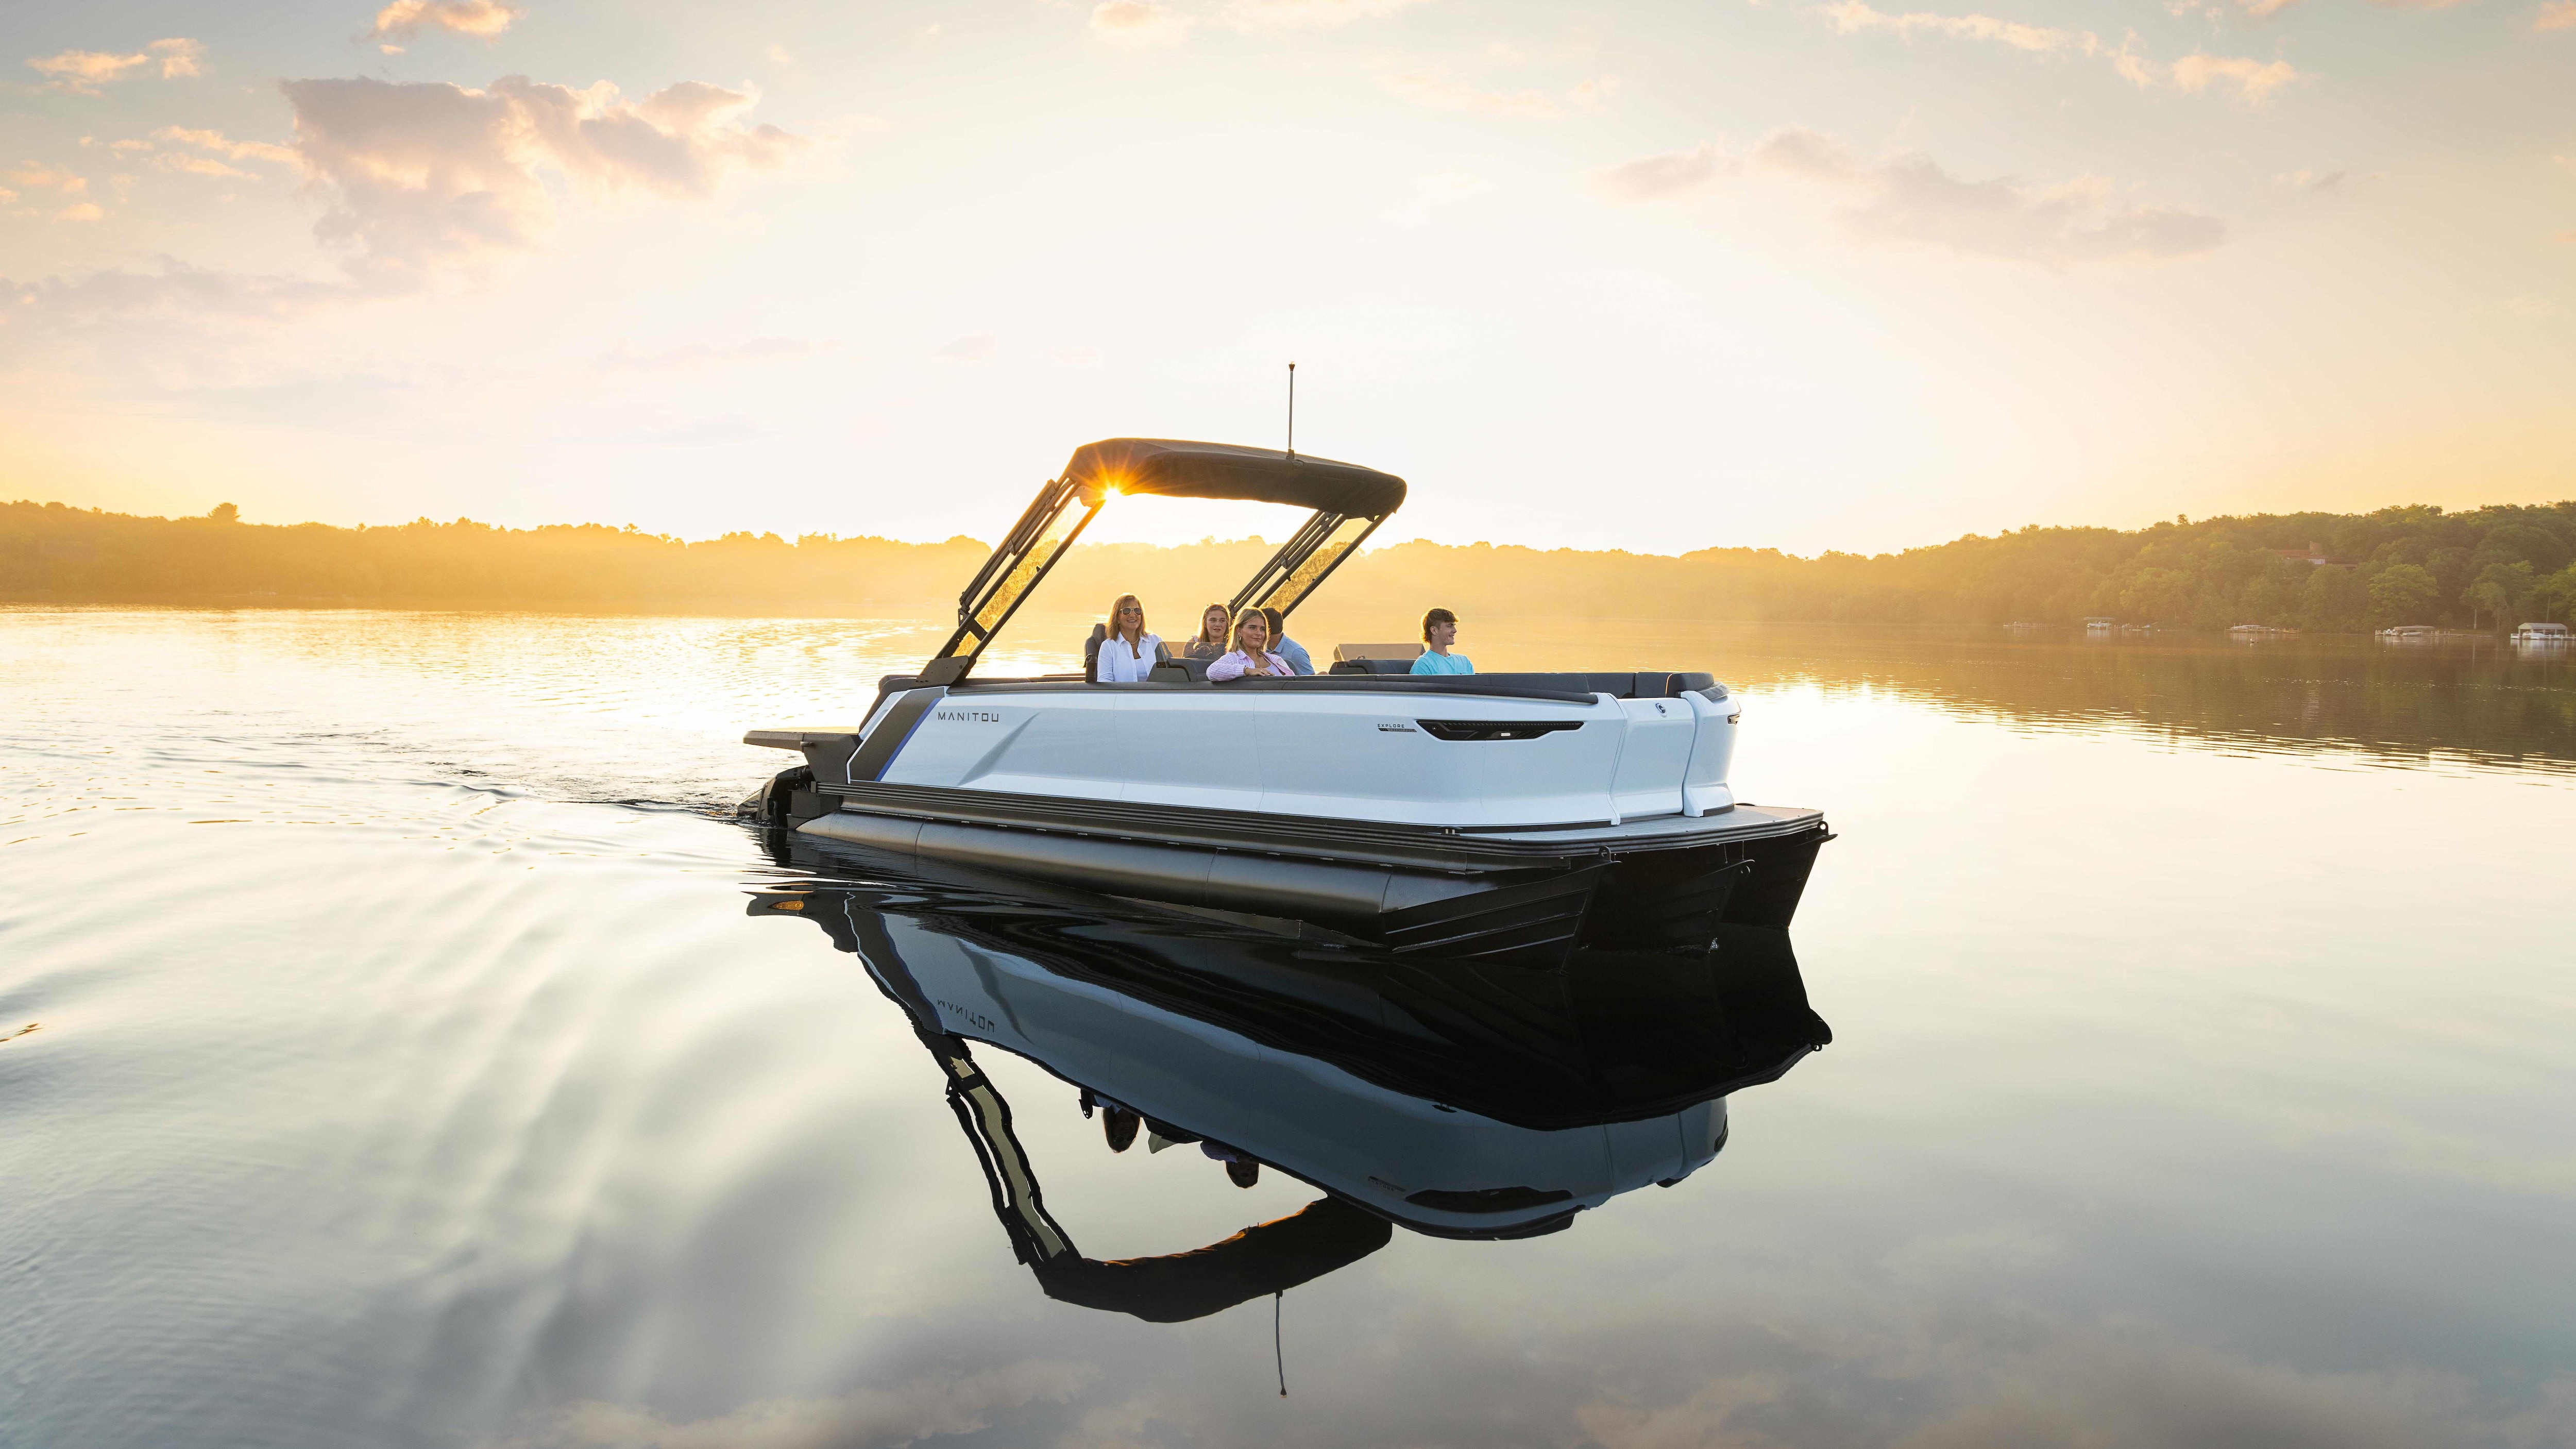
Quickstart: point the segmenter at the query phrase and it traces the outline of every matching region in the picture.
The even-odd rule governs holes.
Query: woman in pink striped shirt
[[[1269,624],[1260,609],[1248,608],[1235,620],[1232,651],[1209,664],[1206,677],[1213,682],[1227,681],[1246,676],[1291,677],[1294,672],[1282,657],[1269,651]]]

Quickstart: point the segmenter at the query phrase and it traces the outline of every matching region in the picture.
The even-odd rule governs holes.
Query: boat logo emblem
[[[936,712],[937,719],[987,723],[1000,723],[1002,718],[998,712],[986,710],[964,709],[941,709]]]
[[[1381,732],[1388,732],[1419,733],[1417,727],[1411,723],[1400,721],[1382,721],[1377,724],[1377,729]]]
[[[962,1019],[975,1030],[989,1033],[998,1029],[998,1024],[988,1015],[943,998],[934,998],[934,1004],[943,1013],[952,1018]]]

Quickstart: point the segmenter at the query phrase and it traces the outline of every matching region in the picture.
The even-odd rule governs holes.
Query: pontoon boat
[[[859,726],[751,730],[745,742],[804,755],[746,806],[769,825],[928,860],[991,868],[1038,881],[1275,924],[1398,952],[1558,963],[1573,946],[1701,948],[1720,923],[1787,926],[1827,830],[1819,811],[1738,803],[1726,781],[1741,705],[1711,674],[1663,670],[1413,676],[1406,660],[1349,659],[1316,676],[1209,682],[1202,660],[1159,665],[1145,683],[1099,684],[1080,674],[998,679],[973,674],[978,658],[1111,498],[1153,495],[1271,502],[1311,509],[1312,515],[1230,602],[1293,613],[1400,506],[1405,481],[1361,466],[1270,450],[1171,440],[1111,439],[1086,445],[1047,483],[961,594],[955,632],[919,672],[887,678]]]

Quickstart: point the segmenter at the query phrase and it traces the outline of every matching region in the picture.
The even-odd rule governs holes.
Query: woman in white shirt
[[[1232,651],[1208,665],[1207,678],[1214,683],[1247,676],[1292,677],[1293,671],[1283,658],[1269,651],[1269,623],[1259,609],[1247,609],[1235,622]]]
[[[1108,614],[1107,632],[1098,649],[1094,678],[1100,683],[1130,683],[1147,681],[1155,664],[1170,657],[1160,637],[1146,631],[1141,601],[1135,595],[1125,594],[1114,602]]]

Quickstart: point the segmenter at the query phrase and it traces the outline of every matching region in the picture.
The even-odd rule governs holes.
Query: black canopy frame
[[[1314,508],[1315,512],[1233,597],[1228,610],[1238,614],[1246,607],[1277,608],[1284,617],[1307,598],[1401,505],[1407,490],[1403,479],[1355,465],[1272,450],[1179,440],[1116,438],[1078,448],[1059,477],[1049,480],[960,594],[956,630],[920,674],[923,684],[950,684],[965,677],[981,653],[1082,535],[1110,497],[1137,494],[1271,502]]]

